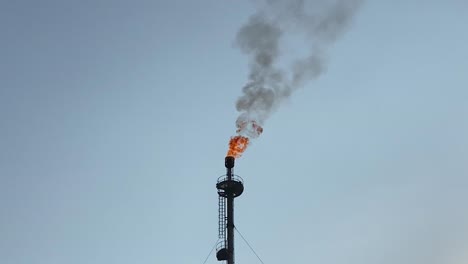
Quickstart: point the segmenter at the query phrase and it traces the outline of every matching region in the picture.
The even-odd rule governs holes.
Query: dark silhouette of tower
[[[226,175],[219,177],[216,185],[219,197],[219,239],[221,239],[217,246],[217,251],[216,256],[219,261],[227,261],[227,264],[234,264],[234,198],[240,196],[244,190],[243,181],[239,176],[233,174],[233,169],[235,161],[235,157],[230,156],[225,157],[225,166],[227,170]]]

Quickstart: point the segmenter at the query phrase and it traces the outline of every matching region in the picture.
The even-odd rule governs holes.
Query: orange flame
[[[249,143],[249,139],[250,138],[239,135],[231,138],[229,144],[229,149],[227,153],[227,156],[232,156],[236,158],[239,158],[246,149]]]

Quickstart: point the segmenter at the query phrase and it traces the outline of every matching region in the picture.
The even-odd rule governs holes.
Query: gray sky
[[[249,1],[44,1],[3,1],[0,5],[0,150],[0,262],[5,264],[160,263],[202,263],[217,237],[217,196],[215,186],[217,177],[225,172],[224,161],[228,140],[235,130],[235,103],[247,78],[248,60],[234,45],[236,32],[256,9]],[[351,28],[329,51],[330,63],[325,75],[295,93],[265,124],[264,132],[237,162],[236,173],[244,178],[246,191],[236,202],[236,225],[266,263],[360,263],[462,264],[468,262],[468,117],[468,3],[462,0],[436,1],[367,1],[358,12]],[[256,263],[256,258],[238,237],[236,263]],[[294,55],[303,46],[292,37],[282,53]],[[207,263],[217,263],[213,254]]]

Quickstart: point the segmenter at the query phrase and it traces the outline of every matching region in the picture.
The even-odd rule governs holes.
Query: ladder
[[[226,214],[226,205],[225,198],[221,196],[218,196],[219,198],[219,239],[223,241],[226,241],[226,227],[227,223]]]

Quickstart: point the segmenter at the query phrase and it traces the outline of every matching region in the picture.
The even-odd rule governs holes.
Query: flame
[[[242,114],[236,121],[237,130],[236,131],[238,135],[231,138],[229,144],[229,149],[226,156],[232,156],[236,158],[242,157],[241,156],[248,146],[251,139],[257,138],[263,132],[263,128],[259,125],[257,121]]]
[[[229,144],[229,149],[227,153],[227,156],[232,156],[236,158],[239,158],[246,149],[249,143],[249,139],[250,138],[239,135],[231,138]]]

